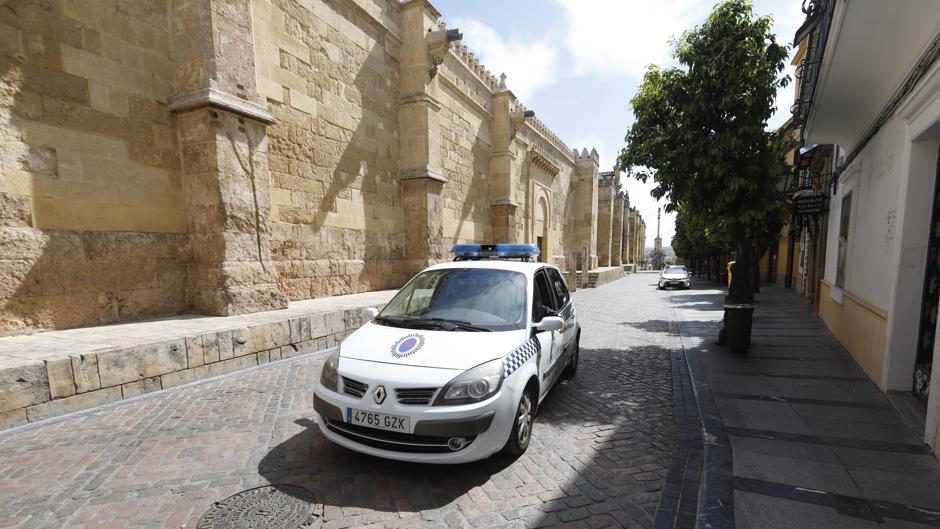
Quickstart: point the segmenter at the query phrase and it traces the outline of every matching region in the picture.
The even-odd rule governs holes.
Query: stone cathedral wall
[[[186,265],[189,253],[175,122],[167,107],[172,77],[168,4],[147,0],[105,4],[89,0],[13,0],[0,5],[0,335],[40,329],[83,326],[180,313],[186,309]]]
[[[485,243],[491,240],[489,203],[490,199],[490,188],[489,181],[491,146],[491,110],[490,101],[492,90],[486,78],[471,70],[466,63],[467,51],[460,48],[461,57],[456,52],[446,56],[438,74],[441,86],[440,135],[443,176],[448,180],[443,190],[443,230],[446,248],[457,243]]]
[[[399,129],[398,117],[400,40],[398,35],[397,2],[336,0],[331,1],[253,0],[256,65],[260,91],[277,122],[268,128],[271,179],[272,235],[271,247],[281,289],[292,300],[304,299],[396,287],[406,280],[399,264],[403,256],[402,208],[398,183]]]
[[[573,251],[596,251],[597,155],[571,149],[537,118],[522,118],[523,107],[506,86],[459,41],[426,53],[439,59],[417,99],[401,87],[427,74],[424,55],[407,55],[406,9],[421,9],[419,43],[423,54],[425,33],[444,27],[428,2],[386,0],[138,0],[103,3],[95,0],[10,0],[0,4],[0,335],[112,323],[195,312],[222,316],[285,307],[285,302],[400,287],[417,268],[443,259],[454,242],[545,241],[545,261],[563,266]],[[420,256],[412,255],[415,233],[408,226],[421,228],[418,239],[438,239]]]

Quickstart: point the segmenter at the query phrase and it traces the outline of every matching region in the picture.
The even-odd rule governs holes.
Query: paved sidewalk
[[[720,323],[723,292],[707,285],[688,291],[674,292],[672,299],[709,443],[706,452],[703,512],[713,527],[829,529],[850,528],[923,529],[940,526],[940,462],[831,334],[798,296],[778,287],[762,287],[754,320],[753,345],[748,355],[736,355],[713,345]],[[722,445],[729,440],[734,455]]]
[[[185,315],[128,323],[45,332],[29,335],[0,337],[0,430],[14,427],[89,408],[278,360],[329,348],[364,322],[362,308],[385,305],[395,291],[380,291],[292,302],[287,309],[224,317]]]

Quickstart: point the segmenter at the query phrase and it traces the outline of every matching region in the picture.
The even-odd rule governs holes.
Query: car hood
[[[687,274],[683,274],[679,273],[680,274],[663,274],[660,276],[664,279],[687,279]]]
[[[386,326],[369,322],[341,342],[340,357],[400,365],[465,370],[506,355],[526,340],[526,330],[495,332],[473,332],[412,329]]]

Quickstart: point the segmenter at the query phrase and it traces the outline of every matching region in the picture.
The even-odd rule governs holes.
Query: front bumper
[[[684,288],[690,288],[690,280],[659,280],[659,288],[677,287]]]
[[[456,437],[475,437],[489,428],[496,413],[492,410],[472,417],[445,419],[419,420],[414,426],[412,434],[417,436],[449,438]],[[345,423],[344,412],[340,408],[325,401],[319,395],[314,394],[314,408],[317,413],[333,422]]]
[[[410,417],[411,433],[393,432],[351,424],[345,421],[347,408],[370,409],[369,403],[330,390],[318,385],[314,397],[314,407],[319,416],[318,423],[324,436],[334,443],[365,454],[402,461],[433,463],[462,463],[486,458],[502,449],[511,431],[515,400],[511,396],[512,390],[504,385],[497,395],[481,403],[458,406],[394,406],[377,411]],[[455,438],[463,439],[465,445],[455,451],[447,442]]]

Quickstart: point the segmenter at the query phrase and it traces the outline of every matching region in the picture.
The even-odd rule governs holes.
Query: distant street
[[[0,435],[0,527],[33,528],[192,528],[210,505],[242,490],[269,484],[293,484],[307,488],[324,508],[314,527],[334,528],[357,527],[650,527],[672,454],[674,431],[670,354],[676,338],[667,334],[669,293],[655,290],[655,274],[637,274],[599,288],[577,291],[574,296],[583,331],[581,364],[576,378],[555,389],[540,412],[529,451],[516,462],[502,457],[457,467],[438,467],[390,462],[347,451],[324,440],[312,419],[312,392],[324,355],[318,355],[285,361]]]

